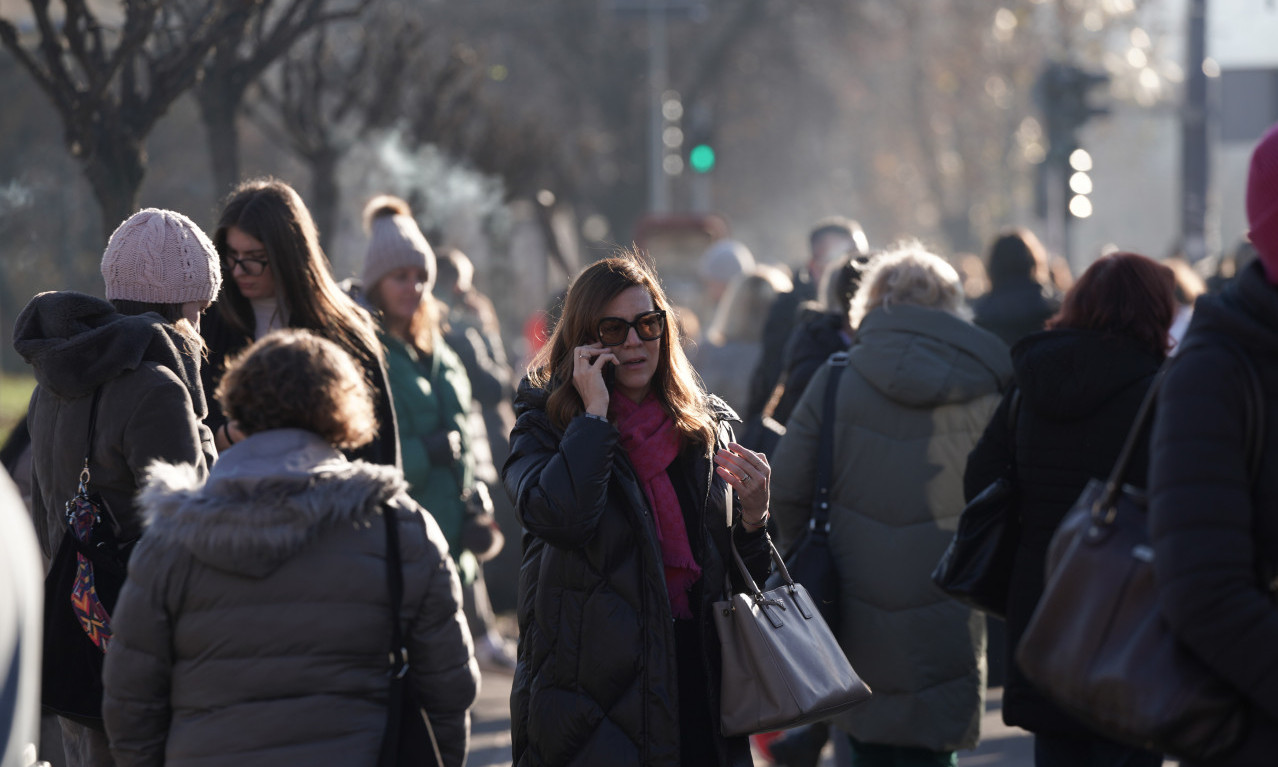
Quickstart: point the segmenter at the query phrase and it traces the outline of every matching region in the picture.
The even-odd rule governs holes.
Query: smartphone
[[[615,364],[610,362],[605,362],[603,367],[602,374],[603,380],[610,390],[612,389],[615,382]]]

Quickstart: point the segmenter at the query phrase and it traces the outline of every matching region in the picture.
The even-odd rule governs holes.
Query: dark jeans
[[[1035,767],[1160,767],[1164,761],[1162,755],[1100,738],[1079,738],[1053,735],[1037,734],[1034,738]]]
[[[933,751],[928,749],[865,743],[859,742],[849,736],[852,754],[851,767],[957,767],[957,753],[952,751]]]

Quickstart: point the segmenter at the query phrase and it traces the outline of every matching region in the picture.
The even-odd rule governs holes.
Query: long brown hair
[[[705,395],[683,350],[674,311],[652,267],[636,249],[621,249],[612,256],[586,267],[573,282],[565,298],[562,316],[549,341],[538,353],[528,368],[530,382],[550,391],[546,408],[553,424],[562,430],[574,416],[584,412],[584,404],[571,380],[575,347],[597,342],[596,324],[607,304],[626,289],[638,286],[648,291],[655,309],[667,311],[667,328],[660,341],[659,359],[652,388],[658,400],[673,419],[676,429],[689,441],[710,450],[715,442],[715,423],[706,403]]]
[[[1066,328],[1098,331],[1132,338],[1160,358],[1165,357],[1170,344],[1168,332],[1176,312],[1174,272],[1167,267],[1139,254],[1120,252],[1101,257],[1091,265],[1065,295],[1060,311],[1045,324],[1049,329]]]
[[[279,303],[287,314],[289,327],[310,329],[335,342],[355,358],[370,364],[383,357],[370,316],[341,290],[333,278],[328,260],[320,246],[316,226],[302,199],[290,185],[276,179],[264,178],[244,182],[233,191],[225,204],[213,238],[215,246],[224,259],[228,253],[227,232],[232,226],[263,243]],[[255,331],[253,308],[233,280],[226,279],[217,301],[220,314],[230,326],[250,335]]]

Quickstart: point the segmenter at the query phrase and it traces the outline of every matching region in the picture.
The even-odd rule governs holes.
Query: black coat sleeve
[[[1259,577],[1255,516],[1257,512],[1245,441],[1249,379],[1243,362],[1223,348],[1188,349],[1168,374],[1157,406],[1151,442],[1149,522],[1161,608],[1173,632],[1208,666],[1245,693],[1272,718],[1278,719],[1278,640],[1278,610]],[[1272,477],[1278,457],[1272,429],[1265,428],[1263,457],[1258,474],[1262,483]],[[1273,408],[1266,402],[1267,422],[1273,424]]]
[[[982,436],[968,457],[964,475],[964,499],[968,502],[999,478],[1006,476],[1014,469],[1015,459],[1010,410],[1016,388],[1012,387],[1005,395],[992,416]]]
[[[510,454],[502,470],[503,481],[522,525],[527,532],[555,546],[566,548],[579,548],[593,537],[605,508],[613,460],[619,437],[616,428],[610,423],[580,415],[571,421],[561,436],[553,430],[544,411],[532,410],[520,416],[512,432]]]

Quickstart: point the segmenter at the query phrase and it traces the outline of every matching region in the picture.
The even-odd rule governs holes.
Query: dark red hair
[[[1048,329],[1082,329],[1114,334],[1132,339],[1161,358],[1166,356],[1169,346],[1168,332],[1176,312],[1175,277],[1171,269],[1145,256],[1128,252],[1118,252],[1100,258],[1091,265],[1065,295],[1061,310],[1047,322]]]

